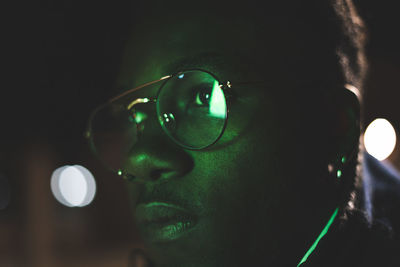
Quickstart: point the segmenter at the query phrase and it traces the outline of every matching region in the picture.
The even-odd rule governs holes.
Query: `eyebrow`
[[[202,69],[207,70],[214,73],[215,75],[220,76],[223,68],[226,63],[226,59],[219,53],[211,51],[207,52],[204,52],[184,57],[178,59],[166,64],[164,68],[164,75],[171,75],[183,70],[193,69],[198,68]],[[132,86],[126,86],[122,85],[116,87],[115,91],[118,95],[123,93],[128,90],[132,89]]]
[[[176,73],[182,70],[193,68],[205,68],[211,71],[216,71],[226,62],[221,54],[214,52],[207,52],[203,53],[197,54],[191,56],[182,58],[176,61],[174,61],[166,65],[165,69],[168,74]]]

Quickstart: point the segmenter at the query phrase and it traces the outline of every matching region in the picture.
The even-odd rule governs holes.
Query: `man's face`
[[[198,15],[183,18],[148,20],[138,27],[128,45],[118,85],[128,89],[173,73],[187,69],[199,68],[213,73],[222,81],[230,80],[232,84],[233,97],[229,102],[229,112],[227,126],[223,135],[217,143],[205,150],[189,150],[182,148],[169,139],[158,124],[155,113],[145,123],[144,137],[133,149],[125,168],[139,179],[128,183],[135,219],[150,254],[157,266],[226,266],[245,265],[252,261],[257,264],[276,262],[278,257],[296,265],[327,219],[330,194],[311,168],[308,173],[303,173],[307,160],[299,157],[301,153],[300,148],[288,114],[291,108],[287,106],[294,83],[291,73],[282,69],[285,61],[301,62],[302,58],[310,58],[303,49],[294,31],[289,33],[281,25],[268,25],[270,36],[260,44],[251,24],[222,21],[215,17],[205,19]],[[267,82],[236,86],[236,82]],[[156,87],[142,94],[155,95]]]

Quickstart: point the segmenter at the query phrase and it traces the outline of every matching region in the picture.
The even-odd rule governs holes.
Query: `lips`
[[[151,242],[166,242],[175,240],[189,233],[193,229],[197,222],[197,217],[187,210],[173,204],[161,202],[151,202],[149,203],[137,205],[135,215],[139,227],[142,233],[144,239],[146,239]]]

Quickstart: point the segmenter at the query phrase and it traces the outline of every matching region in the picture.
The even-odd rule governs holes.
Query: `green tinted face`
[[[300,146],[287,115],[289,109],[285,96],[290,98],[290,73],[280,71],[276,66],[286,54],[290,59],[300,62],[304,52],[295,46],[297,36],[291,36],[277,24],[264,26],[270,27],[271,41],[259,45],[251,25],[223,23],[210,15],[206,20],[197,15],[179,19],[179,14],[173,19],[169,19],[155,25],[150,18],[137,28],[127,48],[118,84],[128,89],[173,73],[187,69],[200,68],[215,74],[222,81],[232,81],[232,98],[227,103],[213,76],[194,77],[192,81],[189,74],[181,79],[177,78],[162,90],[159,96],[164,101],[148,110],[143,121],[144,128],[141,138],[130,151],[123,168],[139,178],[128,183],[133,209],[133,214],[150,256],[158,266],[255,266],[284,260],[295,267],[334,209],[327,208],[331,196],[322,181],[311,167],[304,169],[308,156],[301,157]],[[203,150],[190,150],[178,145],[173,139],[180,140],[182,144],[195,143],[199,146],[215,138],[223,125],[228,107],[229,115],[224,133],[217,143]],[[269,57],[264,62],[262,71],[251,64],[251,60],[260,48]],[[235,82],[268,80],[269,87],[251,86],[235,86]],[[185,119],[178,125],[168,125],[172,117]],[[154,88],[142,95],[157,94],[159,88]],[[187,87],[187,82],[196,85]]]

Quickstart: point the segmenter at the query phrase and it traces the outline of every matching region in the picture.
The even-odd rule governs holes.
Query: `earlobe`
[[[327,169],[330,179],[328,180],[335,185],[338,204],[347,199],[348,188],[350,188],[352,183],[352,179],[347,179],[352,175],[354,175],[354,165],[357,160],[360,132],[360,103],[357,96],[351,91],[345,88],[335,91],[333,98],[332,96],[329,101],[329,108],[330,110],[329,119],[331,119],[331,124],[329,128],[332,132],[328,137],[333,142],[328,145],[330,152],[328,159]]]

